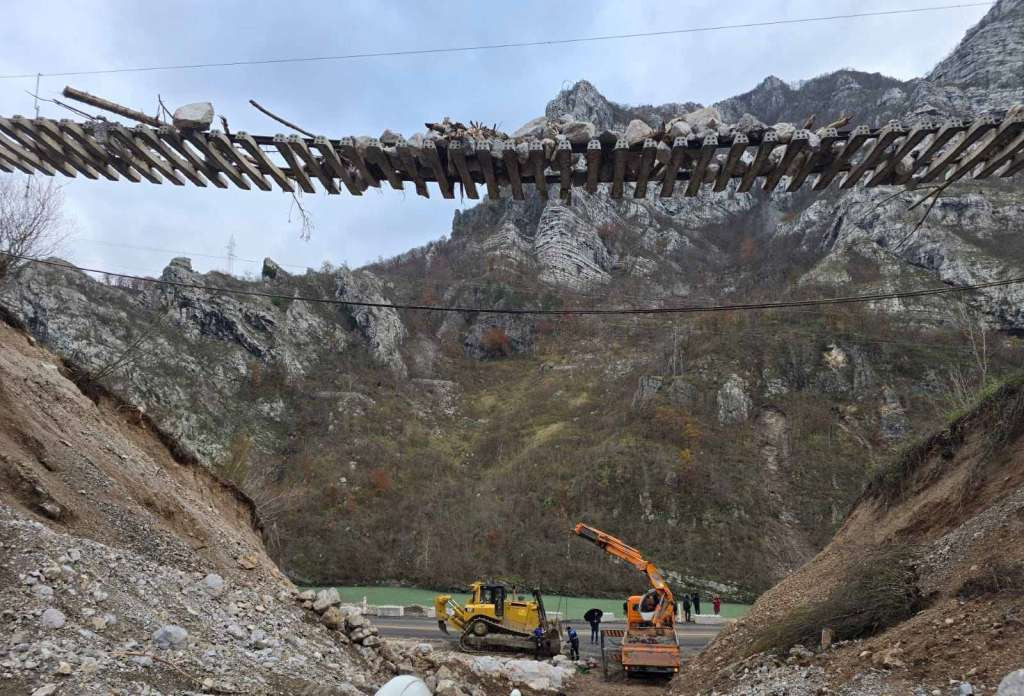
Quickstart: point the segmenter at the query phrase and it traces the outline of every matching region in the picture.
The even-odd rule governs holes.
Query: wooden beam
[[[535,186],[540,197],[545,200],[548,198],[547,182],[544,174],[544,170],[546,166],[544,146],[541,142],[533,141],[529,145],[529,157],[530,167],[533,172]]]
[[[241,145],[246,152],[255,160],[263,173],[270,176],[282,191],[289,193],[294,193],[293,183],[283,172],[267,155],[246,131],[238,131],[232,136],[235,142]]]
[[[357,196],[362,196],[362,188],[350,173],[348,167],[341,159],[328,138],[322,135],[314,137],[312,148],[318,151],[323,157],[322,167],[325,171],[341,181],[350,194]]]
[[[634,191],[634,198],[645,198],[652,166],[657,152],[657,142],[649,138],[644,140],[639,167],[637,171],[637,176],[636,185]]]
[[[980,147],[968,157],[965,154],[965,160],[945,179],[944,183],[958,180],[981,164],[991,159],[997,152],[1001,154],[1005,153],[1003,147],[1007,142],[1014,143],[1014,139],[1024,128],[1024,116],[1019,116],[1003,121],[987,143]]]
[[[717,150],[718,142],[718,137],[714,134],[709,134],[704,137],[700,152],[692,169],[686,191],[686,196],[691,197],[696,196],[700,191],[708,166],[714,157]]]
[[[899,179],[897,183],[907,183],[920,168],[931,162],[931,158],[936,155],[947,142],[965,129],[963,121],[956,119],[950,119],[945,122],[936,133],[925,151],[916,159],[910,170]]]
[[[567,140],[562,140],[557,143],[556,160],[559,169],[560,185],[560,198],[565,201],[571,202],[571,195],[573,159],[572,146]]]
[[[769,159],[771,153],[779,143],[777,132],[771,129],[767,129],[762,134],[754,159],[750,164],[745,172],[737,189],[738,192],[743,193],[748,192],[752,187],[756,179],[760,174],[765,164]]]
[[[786,144],[782,159],[776,167],[766,175],[763,187],[763,191],[773,191],[781,179],[788,171],[797,155],[805,151],[808,147],[810,132],[805,129],[797,129],[791,137],[790,142]]]
[[[896,151],[888,159],[884,165],[875,169],[871,178],[867,181],[866,186],[871,187],[879,185],[891,178],[902,160],[912,153],[913,149],[934,130],[934,126],[929,119],[923,119],[915,125],[902,141]]]
[[[320,162],[307,145],[304,139],[300,136],[292,134],[287,137],[287,142],[289,146],[301,159],[305,164],[306,169],[319,180],[326,191],[332,195],[336,195],[340,194],[340,190],[334,180],[330,172],[321,166]]]
[[[435,179],[444,199],[454,199],[454,193],[453,188],[445,167],[441,160],[436,144],[432,139],[425,139],[422,148],[424,156],[430,168],[434,173]]]
[[[207,181],[202,174],[187,161],[158,137],[157,131],[147,126],[139,124],[131,129],[137,140],[141,140],[149,148],[155,151],[178,173],[182,175],[198,187],[207,187]]]
[[[403,138],[396,143],[396,151],[405,171],[407,172],[414,183],[417,194],[425,198],[429,198],[429,192],[425,182],[419,171],[419,169],[416,159],[407,141]]]
[[[164,126],[156,130],[157,137],[176,151],[197,171],[201,173],[216,187],[220,189],[228,189],[228,184],[220,172],[187,142],[182,139],[178,130],[169,126]]]
[[[213,148],[218,150],[221,154],[262,191],[272,191],[272,186],[264,176],[257,163],[249,159],[243,151],[235,147],[234,142],[219,130],[211,130],[208,135],[207,140]]]
[[[592,139],[588,142],[586,155],[587,167],[587,174],[585,188],[588,193],[596,193],[599,179],[602,159],[602,147],[600,141],[596,139]]]
[[[158,128],[164,125],[161,121],[144,113],[74,88],[67,85],[62,92],[64,97],[88,104],[97,108],[108,111],[138,122]]]
[[[243,190],[251,190],[251,186],[248,180],[208,141],[205,134],[194,131],[181,131],[188,142],[199,150],[211,167],[226,175],[230,181]]]
[[[713,191],[718,192],[723,191],[726,187],[731,178],[737,162],[739,162],[750,141],[744,133],[735,133],[731,146],[724,162],[719,172],[714,186]]]
[[[1024,153],[1018,152],[1018,153],[1005,169],[999,174],[1000,178],[1006,178],[1014,175],[1023,170],[1024,170]]]
[[[612,184],[610,194],[612,199],[621,199],[623,195],[626,165],[629,152],[628,142],[623,139],[618,139],[615,145],[614,154]]]
[[[403,181],[397,174],[386,154],[384,153],[380,141],[376,139],[370,139],[366,146],[364,156],[367,161],[375,165],[379,168],[391,187],[395,190],[404,190]]]
[[[6,145],[4,139],[0,136],[0,160],[4,161],[8,164],[27,174],[32,175],[37,173],[36,169],[29,164]]]
[[[33,122],[41,129],[46,130],[55,139],[59,141],[64,149],[72,152],[81,161],[87,163],[97,172],[109,181],[119,181],[120,177],[115,169],[108,164],[106,156],[97,157],[91,152],[87,150],[74,138],[64,131],[57,122],[47,119],[37,119]]]
[[[454,140],[449,143],[448,150],[449,159],[454,165],[462,183],[464,191],[469,198],[475,200],[479,199],[479,195],[476,188],[475,183],[470,173],[466,159],[465,146],[462,140]]]
[[[677,178],[678,172],[687,156],[687,150],[688,142],[686,138],[680,137],[676,137],[673,142],[670,160],[666,166],[662,179],[662,185],[660,193],[660,197],[665,198],[669,197],[673,194],[674,188]]]
[[[305,169],[296,157],[288,141],[288,136],[281,134],[276,134],[273,139],[274,144],[279,153],[288,165],[292,178],[296,181],[303,192],[308,193],[315,193],[316,191]]]
[[[800,189],[808,176],[812,173],[815,168],[822,165],[831,154],[833,145],[839,138],[837,128],[827,128],[821,137],[819,145],[811,151],[805,152],[805,159],[800,169],[792,178],[786,191],[791,193]]]
[[[486,185],[489,199],[496,200],[500,198],[500,190],[495,172],[493,159],[491,149],[491,142],[487,140],[481,140],[476,142],[475,149],[478,163],[479,163]]]
[[[18,154],[27,159],[31,154],[31,161],[35,167],[51,175],[57,172],[74,179],[77,175],[77,171],[61,160],[53,161],[42,147],[15,127],[12,119],[0,118],[0,130],[18,145]],[[46,162],[44,170],[41,164]]]
[[[891,121],[878,133],[873,145],[865,157],[851,169],[840,185],[840,189],[846,190],[853,187],[868,170],[877,169],[885,154],[886,149],[898,138],[905,134],[905,130],[898,121]]]
[[[1024,132],[1018,135],[997,154],[992,157],[981,171],[975,175],[974,179],[983,179],[987,178],[996,172],[1007,163],[1014,159],[1015,156],[1024,153]]]
[[[369,168],[363,156],[357,147],[355,139],[350,137],[346,137],[339,140],[339,148],[341,155],[350,161],[355,167],[366,186],[380,187],[380,180]]]
[[[502,143],[502,157],[514,200],[524,200],[525,196],[522,184],[519,166],[518,153],[513,143]]]
[[[871,130],[865,126],[857,126],[850,134],[843,148],[839,153],[819,176],[812,190],[818,191],[826,189],[840,172],[849,166],[851,159],[865,142],[871,137]]]
[[[154,170],[167,179],[174,185],[183,186],[184,182],[173,168],[162,158],[154,156],[152,152],[137,143],[132,132],[120,125],[110,127],[110,135],[117,138],[131,151],[133,156],[148,168]]]
[[[60,163],[66,166],[70,165],[74,170],[82,174],[88,179],[96,180],[99,176],[95,169],[86,161],[82,161],[67,152],[63,143],[63,138],[54,139],[34,122],[25,118],[16,117],[11,120],[13,127],[17,129],[27,138],[31,139],[35,144],[38,152],[42,153],[52,164]]]
[[[923,176],[919,177],[918,182],[927,183],[936,179],[945,174],[945,170],[957,160],[967,149],[981,138],[986,133],[996,127],[995,119],[986,116],[974,121],[967,131],[962,139],[947,152],[932,162]]]
[[[61,130],[67,135],[67,139],[73,140],[92,156],[93,160],[107,163],[113,170],[132,183],[140,183],[142,178],[137,171],[119,158],[111,156],[104,145],[98,142],[93,135],[80,124],[71,120],[65,119],[60,122]]]

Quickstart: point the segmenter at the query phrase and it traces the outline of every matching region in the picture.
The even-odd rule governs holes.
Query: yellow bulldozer
[[[449,595],[435,596],[435,610],[440,630],[448,635],[448,624],[460,633],[459,646],[463,651],[475,653],[497,651],[531,652],[547,658],[561,653],[560,633],[557,624],[548,621],[540,591],[536,589],[532,590],[532,600],[521,597],[514,587],[510,588],[503,584],[477,581],[470,585],[471,599],[462,606]],[[539,626],[541,630],[539,644],[534,632]]]

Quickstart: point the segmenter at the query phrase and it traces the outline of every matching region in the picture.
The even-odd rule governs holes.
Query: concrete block
[[[400,617],[404,615],[404,607],[396,605],[380,605],[376,607],[376,615],[382,617]]]

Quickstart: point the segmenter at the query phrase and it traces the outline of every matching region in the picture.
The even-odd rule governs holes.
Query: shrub
[[[369,473],[369,478],[370,484],[375,491],[379,493],[387,493],[393,489],[394,483],[391,473],[386,469],[382,467],[373,468]]]
[[[503,357],[511,354],[511,345],[509,337],[504,330],[500,327],[495,326],[488,329],[481,337],[481,346],[488,357]]]
[[[1000,559],[993,559],[983,564],[980,564],[976,571],[964,581],[958,591],[958,597],[968,599],[986,595],[1001,593],[1024,593],[1024,563],[1018,562],[1010,562]]]
[[[818,643],[822,629],[831,627],[835,640],[851,640],[869,637],[908,619],[926,606],[926,602],[918,587],[915,563],[917,552],[913,547],[902,545],[889,545],[862,556],[848,568],[844,577],[840,578],[831,594],[821,603],[795,609],[763,631],[752,652],[784,652],[799,644],[810,647]]]

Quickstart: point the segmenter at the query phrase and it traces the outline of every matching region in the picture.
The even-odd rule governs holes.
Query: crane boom
[[[653,563],[646,559],[640,551],[617,538],[597,529],[579,522],[574,529],[575,534],[593,543],[609,554],[625,561],[647,576],[653,589],[657,590],[666,604],[670,605],[674,604],[674,598],[661,572]]]

